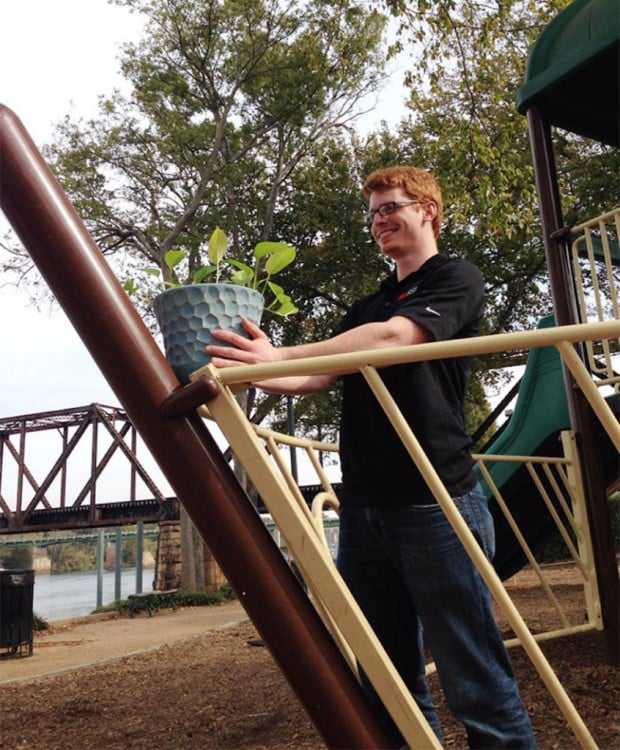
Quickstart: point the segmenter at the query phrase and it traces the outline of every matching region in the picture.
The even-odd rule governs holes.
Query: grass
[[[208,592],[188,591],[180,590],[170,597],[169,601],[162,605],[163,606],[188,607],[219,605],[226,602],[234,598],[234,594],[230,585],[227,583],[220,588],[218,592]],[[128,613],[130,609],[130,603],[128,599],[120,599],[98,608],[93,613],[118,612],[122,614]]]

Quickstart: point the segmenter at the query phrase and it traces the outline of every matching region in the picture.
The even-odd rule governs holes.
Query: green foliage
[[[267,321],[267,331],[276,343],[296,343],[330,336],[353,300],[375,289],[386,268],[365,228],[360,184],[371,169],[397,163],[415,163],[435,173],[442,187],[446,204],[440,244],[442,251],[467,258],[478,265],[486,279],[487,305],[486,334],[530,327],[551,307],[525,117],[516,112],[515,97],[523,78],[529,48],[549,19],[570,0],[509,0],[505,2],[393,0],[370,4],[355,0],[278,3],[259,0],[113,0],[146,17],[145,37],[124,47],[121,62],[129,93],[110,92],[102,98],[99,116],[88,123],[64,119],[46,153],[63,186],[120,278],[134,277],[145,265],[154,268],[165,283],[176,283],[175,274],[182,267],[188,280],[204,265],[212,226],[229,226],[232,246],[244,249],[237,261],[252,269],[251,249],[258,240],[284,237],[299,251],[295,268],[283,268],[277,280],[292,293],[301,315]],[[556,132],[563,204],[569,223],[608,207],[608,196],[619,192],[620,157],[608,149]],[[386,49],[389,55],[406,49],[408,115],[394,128],[382,127],[364,137],[355,132],[357,114],[382,84]],[[299,425],[314,436],[335,434],[337,422],[333,395],[320,402],[308,397],[295,402]],[[4,268],[23,276],[30,259],[16,246]],[[387,16],[391,14],[398,33],[388,50],[384,38]],[[260,396],[254,418],[260,419],[273,398]],[[148,317],[148,292],[136,302]],[[484,367],[501,366],[502,358],[486,357]],[[181,265],[170,263],[171,253],[183,253]],[[159,284],[153,275],[151,291]]]
[[[33,631],[38,632],[47,630],[50,627],[48,622],[43,618],[39,616],[35,613],[33,613]]]
[[[274,3],[257,0],[116,0],[147,18],[145,38],[124,48],[121,66],[131,90],[126,99],[117,92],[101,100],[100,117],[88,123],[65,121],[59,126],[54,144],[46,151],[55,171],[100,246],[122,278],[131,277],[146,264],[159,269],[165,282],[174,280],[165,255],[174,249],[185,253],[189,279],[202,264],[208,234],[214,225],[230,227],[231,243],[237,248],[249,248],[238,260],[252,267],[247,257],[257,241],[286,236],[275,230],[278,215],[287,208],[284,194],[299,164],[313,155],[323,140],[355,120],[361,99],[379,88],[384,60],[380,53],[385,17],[358,0]],[[302,255],[306,246],[297,245]]]
[[[78,541],[72,542],[55,544],[48,547],[48,553],[51,563],[51,573],[64,573],[78,571],[83,571],[96,570],[97,564],[97,552],[96,543],[88,541]]]
[[[230,584],[226,583],[216,592],[185,591],[181,590],[171,595],[169,601],[165,606],[170,606],[181,607],[212,606],[222,604],[231,600],[235,596]],[[109,604],[96,609],[94,613],[115,612],[126,614],[130,613],[131,605],[129,599],[124,599],[115,601]]]
[[[199,267],[194,272],[190,282],[194,284],[212,282],[234,284],[258,290],[264,297],[268,289],[274,298],[264,310],[283,316],[298,312],[298,309],[280,286],[271,281],[271,277],[280,272],[294,261],[296,254],[295,248],[283,242],[259,242],[252,253],[255,263],[253,268],[239,260],[225,257],[228,247],[228,238],[220,228],[216,227],[208,242],[208,258],[212,265]],[[162,280],[164,288],[174,288],[182,285],[176,274],[176,268],[187,258],[188,252],[181,250],[171,250],[164,254],[164,262],[170,273],[169,280],[165,280],[159,268],[147,268],[142,270]],[[124,288],[128,293],[133,294],[139,291],[134,278],[125,281]],[[225,276],[222,265],[224,261],[233,267]]]
[[[85,540],[83,541],[66,541],[47,546],[48,555],[51,562],[51,570],[52,574],[70,572],[89,571],[97,569],[97,540]],[[121,567],[134,567],[136,563],[137,539],[123,538],[121,548]],[[155,555],[157,543],[155,539],[144,537],[143,542],[143,549]]]
[[[218,592],[207,592],[179,591],[174,596],[176,606],[208,606],[226,603],[234,598],[234,594],[229,584],[224,584]]]
[[[475,0],[435,3],[419,0],[408,3],[389,0],[385,4],[400,25],[393,52],[413,44],[417,50],[407,74],[410,116],[400,124],[389,149],[383,148],[386,160],[397,159],[423,165],[437,176],[447,200],[441,242],[443,250],[467,257],[478,265],[486,278],[488,333],[500,332],[531,326],[552,307],[547,286],[547,271],[538,217],[538,210],[526,119],[516,111],[516,92],[523,82],[529,49],[544,27],[570,0],[512,0],[491,4]],[[573,221],[587,204],[590,217],[610,208],[608,196],[618,190],[618,158],[611,150],[554,133],[559,149],[562,198],[568,221]]]
[[[486,396],[483,386],[482,380],[474,370],[469,386],[465,401],[465,428],[468,435],[472,435],[476,430],[492,412],[492,408]],[[479,440],[479,445],[484,445],[487,440],[493,435],[496,429],[496,425],[492,425]],[[475,451],[477,446],[473,446]]]
[[[543,563],[547,563],[563,561],[570,559],[570,554],[565,542],[558,532],[553,537],[544,547],[537,556],[538,560]],[[609,505],[611,526],[614,549],[617,553],[620,553],[620,493],[617,493],[609,499]],[[573,532],[569,529],[569,534],[574,544],[578,543]]]
[[[17,545],[0,551],[0,568],[17,570],[32,569],[32,545]]]
[[[121,555],[122,567],[131,568],[136,567],[137,561],[137,538],[123,538],[122,542]],[[151,553],[155,558],[157,551],[157,539],[150,536],[145,535],[143,539],[143,551]]]

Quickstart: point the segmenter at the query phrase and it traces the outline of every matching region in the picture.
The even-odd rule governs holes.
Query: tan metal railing
[[[571,248],[577,298],[582,322],[590,322],[620,319],[620,207],[596,218],[571,228],[572,241]],[[620,355],[620,338],[611,337],[595,342],[585,342],[586,349],[590,370],[599,378],[595,381],[598,386],[613,385],[616,390],[620,390],[620,376],[614,372],[614,358]]]
[[[568,430],[561,433],[564,457],[494,455],[474,454],[474,458],[483,477],[508,523],[531,568],[539,581],[545,595],[558,616],[559,628],[539,632],[534,636],[537,641],[547,640],[588,630],[603,629],[598,588],[593,562],[592,542],[588,522],[582,481],[574,434]],[[571,623],[564,609],[555,594],[544,569],[536,558],[501,492],[491,475],[488,465],[501,462],[521,465],[525,467],[566,546],[583,583],[587,616],[586,623],[579,624]],[[519,644],[518,639],[510,639],[505,642],[509,648]]]
[[[507,618],[515,634],[583,747],[596,748],[593,739],[489,562],[484,555],[377,372],[377,368],[402,363],[556,345],[565,363],[584,392],[614,445],[620,452],[620,426],[573,348],[576,342],[597,341],[620,336],[620,320],[585,325],[576,325],[444,342],[436,342],[387,350],[371,351],[218,370],[210,365],[194,375],[207,372],[224,386],[233,386],[275,377],[359,371],[363,374],[414,461]],[[274,458],[270,458],[229,388],[223,387],[220,394],[209,403],[209,410],[256,487],[284,538],[326,620],[346,644],[352,656],[365,670],[411,747],[438,747],[434,736],[336,570],[309,511],[280,470],[274,471]]]
[[[539,642],[590,630],[603,628],[598,588],[593,562],[592,540],[590,535],[578,457],[576,451],[574,434],[568,430],[562,433],[563,457],[474,454],[474,460],[514,534],[549,603],[557,615],[559,626],[546,631],[539,630],[533,637]],[[565,610],[555,594],[547,570],[537,559],[520,529],[502,493],[493,479],[488,467],[495,463],[509,463],[525,467],[567,548],[583,585],[587,622],[580,624],[571,623]],[[255,430],[298,503],[305,507],[305,502],[281,449],[290,448],[304,451],[315,473],[317,483],[322,488],[313,498],[311,506],[312,522],[316,532],[326,548],[331,549],[325,533],[324,513],[325,509],[337,511],[340,505],[337,496],[318,457],[318,453],[338,453],[338,445],[291,436],[255,426]],[[518,639],[512,638],[504,641],[509,648],[520,645]]]

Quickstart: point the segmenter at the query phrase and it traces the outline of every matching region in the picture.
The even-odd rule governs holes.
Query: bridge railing
[[[178,502],[166,497],[147,468],[138,457],[138,435],[135,427],[123,409],[94,403],[84,407],[44,412],[0,419],[0,535],[75,527],[116,525],[138,520],[156,521],[178,516]],[[35,459],[41,454],[49,463],[46,469]],[[126,500],[113,502],[109,489]]]

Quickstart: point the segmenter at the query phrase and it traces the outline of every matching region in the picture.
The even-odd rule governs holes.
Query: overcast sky
[[[103,0],[0,0],[0,102],[14,111],[39,147],[51,140],[52,128],[66,113],[88,116],[96,113],[98,95],[108,93],[123,82],[118,73],[118,57],[121,43],[136,37],[140,29],[140,20],[125,9],[110,5]],[[40,312],[28,306],[23,297],[12,288],[0,285],[0,350],[3,356],[0,371],[0,418],[21,414],[80,406],[94,402],[115,405],[119,403],[63,313],[56,308],[51,313],[49,304]],[[0,227],[2,235],[6,231],[7,222],[0,211]]]

